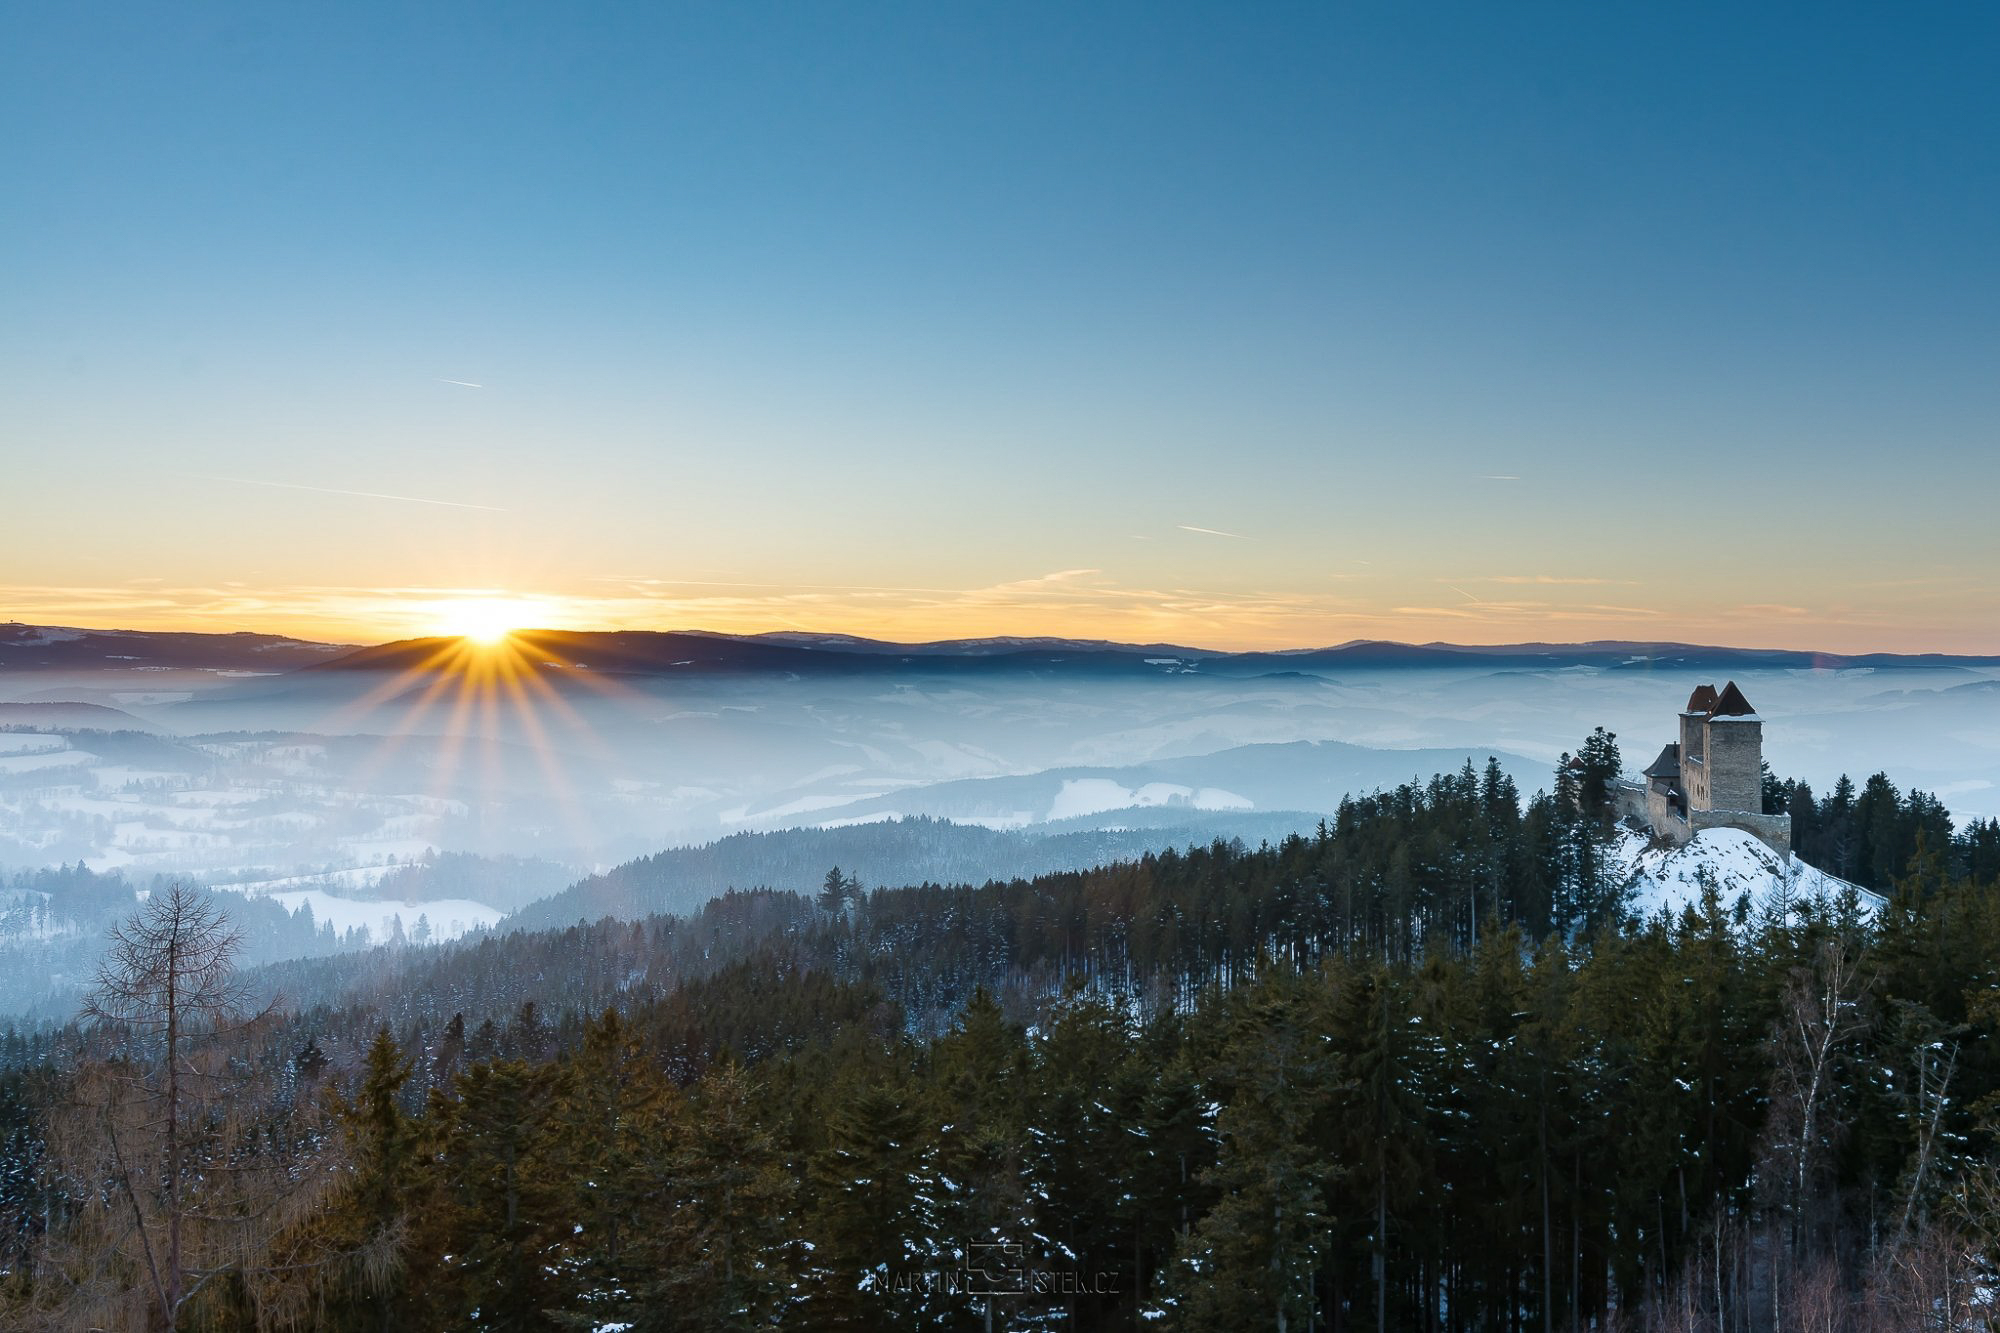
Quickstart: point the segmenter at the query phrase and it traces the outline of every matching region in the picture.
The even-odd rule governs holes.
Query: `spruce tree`
[[[1317,1311],[1316,1279],[1325,1255],[1328,1229],[1324,1185],[1331,1166],[1322,1145],[1320,1120],[1333,1083],[1326,1046],[1307,1014],[1302,984],[1295,977],[1268,977],[1231,1004],[1227,1065],[1218,1072],[1233,1092],[1217,1121],[1222,1156],[1204,1177],[1216,1201],[1186,1240],[1177,1264],[1170,1303],[1177,1327],[1192,1329],[1263,1326],[1283,1330],[1308,1327]]]

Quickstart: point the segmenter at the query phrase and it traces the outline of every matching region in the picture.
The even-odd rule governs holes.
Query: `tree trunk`
[[[1538,1091],[1540,1095],[1539,1133],[1542,1239],[1543,1260],[1542,1269],[1542,1295],[1545,1333],[1553,1333],[1555,1277],[1553,1270],[1551,1204],[1550,1206],[1547,1106],[1545,1079],[1538,1079]]]
[[[167,1088],[165,1114],[167,1169],[167,1239],[163,1297],[167,1329],[174,1328],[182,1298],[180,1118],[179,1018],[177,988],[180,956],[177,922],[167,941],[166,978],[166,1038]]]

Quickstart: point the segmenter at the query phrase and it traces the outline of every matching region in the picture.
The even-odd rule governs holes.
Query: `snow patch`
[[[1051,821],[1080,817],[1111,810],[1152,806],[1183,806],[1206,810],[1247,810],[1255,808],[1251,800],[1220,788],[1196,788],[1164,782],[1147,783],[1135,789],[1106,778],[1066,779],[1044,818]]]
[[[1673,849],[1654,846],[1645,834],[1623,831],[1610,849],[1613,860],[1625,867],[1633,885],[1629,907],[1643,918],[1664,911],[1674,915],[1700,900],[1705,879],[1714,882],[1726,909],[1748,897],[1752,911],[1762,906],[1782,889],[1795,899],[1833,898],[1851,888],[1859,895],[1863,910],[1871,914],[1884,904],[1885,898],[1819,870],[1794,856],[1787,860],[1753,835],[1740,829],[1701,829],[1688,844]]]

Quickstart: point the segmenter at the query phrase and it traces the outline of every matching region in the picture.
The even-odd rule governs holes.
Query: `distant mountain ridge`
[[[157,725],[121,709],[87,702],[63,701],[56,702],[16,701],[0,703],[0,729],[31,727],[74,730],[117,731],[125,730],[150,732],[160,730]]]
[[[1156,676],[1193,673],[1229,677],[1344,669],[1597,667],[1611,669],[1821,669],[2000,666],[2000,656],[1880,653],[1857,655],[1662,642],[1608,641],[1568,644],[1463,645],[1362,640],[1327,648],[1234,652],[1092,640],[1004,638],[902,644],[843,635],[809,635],[791,631],[746,636],[706,631],[534,631],[514,636],[526,656],[550,670],[575,669],[645,675],[782,672],[804,675],[868,675],[964,671]],[[314,666],[316,671],[403,670],[422,667],[453,646],[448,638],[422,638],[366,647]]]
[[[0,622],[0,670],[134,669],[163,667],[268,672],[289,670],[328,661],[353,651],[354,645],[323,643],[254,632],[210,633],[84,628]]]
[[[2000,655],[1867,653],[1849,654],[1652,641],[1531,642],[1489,645],[1358,640],[1325,647],[1225,652],[1166,643],[1134,644],[1092,639],[1004,636],[905,643],[847,634],[792,631],[740,634],[701,630],[522,630],[513,639],[526,658],[548,672],[579,669],[635,675],[741,674],[858,675],[953,672],[1144,676],[1196,673],[1228,677],[1335,670],[1474,667],[1551,669],[1576,666],[1637,670],[1824,669],[2000,666]],[[252,672],[410,670],[448,659],[457,640],[432,636],[357,647],[249,633],[219,634],[91,629],[11,623],[0,626],[0,671],[32,669],[125,669],[166,666]]]

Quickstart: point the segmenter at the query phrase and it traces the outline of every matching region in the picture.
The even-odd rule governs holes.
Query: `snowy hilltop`
[[[1863,910],[1871,914],[1884,904],[1885,898],[1808,865],[1795,856],[1788,860],[1749,833],[1732,828],[1704,829],[1682,847],[1663,847],[1643,833],[1622,829],[1612,844],[1611,857],[1626,868],[1633,883],[1628,905],[1638,917],[1650,917],[1663,910],[1676,914],[1700,899],[1704,879],[1713,879],[1725,908],[1733,909],[1746,897],[1752,910],[1762,906],[1782,889],[1793,899],[1834,898],[1851,887],[1858,894]]]

